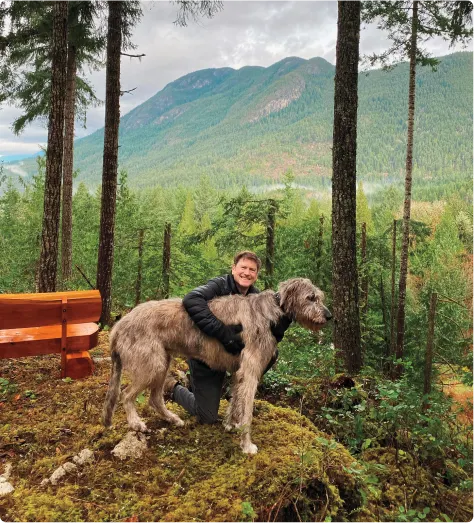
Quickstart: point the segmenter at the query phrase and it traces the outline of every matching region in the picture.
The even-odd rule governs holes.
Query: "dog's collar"
[[[289,315],[281,306],[281,297],[279,292],[275,292],[274,296],[276,303],[278,306],[287,317],[292,321],[293,321],[296,319],[292,316],[294,315]]]
[[[286,317],[291,321],[295,321],[295,319],[296,319],[294,315],[287,312],[285,310],[281,305],[281,297],[279,292],[275,292],[274,296],[275,298],[276,303]]]
[[[281,308],[280,301],[281,297],[279,292],[276,292],[274,295],[277,305]]]

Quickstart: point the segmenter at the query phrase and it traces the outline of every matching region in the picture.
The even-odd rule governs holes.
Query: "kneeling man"
[[[207,303],[216,297],[237,294],[245,296],[260,292],[254,285],[257,279],[261,265],[261,261],[256,254],[250,251],[242,251],[235,255],[232,267],[231,274],[211,279],[205,284],[188,293],[183,300],[184,307],[195,324],[203,333],[220,341],[226,351],[235,355],[244,350],[245,345],[240,334],[242,328],[241,324],[231,325],[225,325],[213,315]],[[218,410],[226,371],[215,371],[203,362],[196,359],[188,359],[190,372],[192,392],[173,378],[168,378],[165,389],[171,392],[171,399],[180,405],[191,414],[196,416],[201,423],[211,424],[217,421]],[[291,322],[289,318],[284,315],[278,324],[270,326],[276,341],[280,342]],[[265,371],[266,372],[273,366],[278,356],[277,350]]]

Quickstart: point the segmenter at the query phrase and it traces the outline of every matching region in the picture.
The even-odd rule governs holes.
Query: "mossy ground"
[[[10,480],[16,489],[14,493],[0,499],[0,518],[5,521],[349,521],[394,521],[400,504],[406,505],[408,495],[422,508],[429,500],[437,515],[433,498],[437,493],[428,472],[411,467],[401,467],[391,457],[391,452],[383,449],[366,453],[359,462],[341,445],[318,429],[296,408],[277,406],[262,400],[256,400],[252,439],[260,449],[256,456],[244,456],[239,448],[239,435],[226,433],[221,424],[210,426],[200,425],[175,404],[168,405],[187,422],[183,428],[170,427],[147,412],[145,397],[139,407],[151,430],[147,451],[141,458],[120,461],[111,454],[112,449],[128,433],[123,408],[117,407],[113,428],[106,430],[100,423],[101,408],[108,384],[110,361],[97,362],[94,377],[72,381],[59,379],[59,356],[12,360],[0,360],[0,374],[9,384],[0,399],[0,474],[8,461],[14,466]],[[95,462],[79,468],[79,473],[70,475],[57,486],[40,487],[42,480],[84,448],[94,450]],[[464,500],[445,489],[443,495],[457,505],[457,515],[464,519],[468,513]],[[108,356],[107,333],[102,333],[94,356]],[[220,415],[224,414],[227,402],[222,400]],[[380,477],[377,486],[371,479],[375,473]]]
[[[72,381],[59,379],[59,358],[55,356],[0,361],[1,376],[10,384],[0,403],[0,474],[8,461],[14,464],[10,482],[15,486],[15,493],[0,499],[0,518],[6,521],[109,521],[116,520],[165,521],[239,521],[247,519],[282,520],[325,518],[354,519],[361,502],[359,479],[349,471],[356,462],[343,447],[318,431],[310,421],[293,410],[274,406],[264,401],[256,401],[253,438],[260,450],[256,456],[244,456],[239,448],[239,435],[225,433],[221,424],[210,426],[201,425],[174,404],[170,406],[187,421],[184,428],[169,427],[146,410],[145,402],[140,407],[152,431],[145,456],[120,462],[110,452],[128,431],[123,410],[120,406],[115,414],[113,429],[106,430],[100,423],[100,413],[108,383],[110,361],[98,362],[94,377]],[[41,481],[85,447],[95,451],[95,462],[79,469],[79,474],[72,474],[57,486],[40,487]],[[100,346],[92,353],[96,356],[107,355],[107,335],[102,333]],[[226,404],[223,400],[220,415],[224,413]]]

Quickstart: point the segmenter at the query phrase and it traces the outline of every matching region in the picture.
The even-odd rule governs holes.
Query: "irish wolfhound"
[[[228,353],[216,339],[206,336],[194,324],[183,307],[180,299],[150,301],[139,305],[119,321],[111,331],[110,338],[112,372],[103,410],[103,424],[109,427],[119,395],[122,369],[128,372],[131,381],[123,393],[123,403],[130,428],[137,431],[147,431],[146,425],[139,417],[135,407],[136,396],[145,389],[150,388],[149,404],[161,418],[178,426],[183,425],[183,420],[166,408],[163,396],[163,388],[172,356],[177,355],[199,359],[214,369],[233,371],[232,396],[224,423],[226,430],[241,428],[241,447],[244,453],[257,453],[257,447],[251,442],[250,433],[254,398],[259,380],[276,349],[276,341],[270,330],[270,324],[277,322],[282,315],[286,314],[304,327],[313,330],[319,330],[332,316],[323,303],[325,294],[307,279],[294,278],[280,284],[278,293],[269,290],[247,296],[234,295],[216,298],[208,304],[214,315],[226,324],[242,324],[245,349],[237,356]]]

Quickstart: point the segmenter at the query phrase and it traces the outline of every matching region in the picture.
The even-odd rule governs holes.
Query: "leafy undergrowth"
[[[252,438],[260,449],[256,456],[244,456],[239,447],[239,435],[225,433],[221,424],[210,426],[199,425],[176,405],[169,406],[187,421],[183,428],[169,427],[154,417],[143,404],[139,406],[152,431],[148,441],[148,449],[141,458],[121,461],[110,453],[127,432],[124,411],[119,406],[114,418],[114,428],[106,430],[100,423],[100,413],[108,382],[110,361],[97,362],[94,376],[81,380],[60,380],[59,375],[59,358],[55,356],[44,357],[0,361],[3,387],[0,392],[0,474],[8,461],[13,466],[10,481],[15,488],[14,492],[0,499],[0,519],[8,521],[220,521],[374,520],[364,504],[367,495],[357,462],[342,446],[316,428],[308,419],[291,409],[273,406],[265,401],[256,401]],[[69,475],[58,485],[40,486],[42,480],[84,448],[90,448],[95,454],[94,462]],[[103,343],[93,355],[107,355]],[[220,415],[224,413],[227,401],[222,401]],[[101,335],[102,342],[106,343],[106,335]]]
[[[259,394],[275,404],[291,405],[299,410],[319,428],[346,447],[357,461],[359,468],[357,473],[364,485],[362,495],[370,494],[362,503],[376,521],[472,521],[472,425],[459,415],[459,408],[441,393],[432,395],[428,410],[421,409],[421,395],[407,384],[411,379],[406,375],[400,382],[358,376],[355,380],[344,375],[322,376],[309,379],[279,374],[279,369],[264,378]]]

